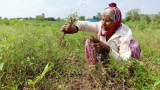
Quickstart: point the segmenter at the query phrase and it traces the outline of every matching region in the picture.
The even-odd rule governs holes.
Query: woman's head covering
[[[101,30],[101,36],[106,36],[110,34],[116,30],[117,30],[117,29],[121,24],[121,12],[117,7],[115,3],[113,3],[109,4],[109,7],[105,9],[111,8],[109,9],[112,9],[114,12],[114,25],[107,33],[103,34]],[[102,29],[103,29],[103,28],[102,27]]]

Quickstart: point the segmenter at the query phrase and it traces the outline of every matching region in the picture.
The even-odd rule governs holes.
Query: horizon
[[[122,19],[126,18],[125,17],[126,12],[127,12],[134,9],[140,9],[140,14],[158,14],[159,10],[160,12],[160,7],[158,4],[160,1],[156,0],[151,1],[149,0],[140,0],[142,1],[134,0],[120,0],[122,1],[116,0],[112,0],[112,2],[107,1],[103,0],[98,1],[94,0],[76,0],[78,1],[70,0],[58,0],[60,1],[52,0],[14,0],[16,1],[8,0],[0,0],[0,17],[3,18],[27,18],[31,17],[34,18],[38,15],[40,15],[43,13],[45,14],[45,18],[51,17],[55,18],[55,19],[59,17],[62,18],[66,18],[66,15],[71,14],[71,10],[73,12],[78,11],[79,14],[77,15],[81,16],[85,16],[86,20],[88,18],[93,18],[93,16],[96,16],[99,11],[102,15],[103,9],[109,6],[107,5],[113,2],[117,4],[117,7],[121,10],[122,14]],[[83,4],[84,3],[86,4]]]

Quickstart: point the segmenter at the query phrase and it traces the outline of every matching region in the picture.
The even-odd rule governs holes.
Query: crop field
[[[106,72],[100,63],[94,66],[88,63],[85,54],[85,42],[93,33],[84,32],[80,31],[74,34],[66,34],[63,41],[61,46],[60,44],[60,37],[64,34],[60,30],[65,21],[47,21],[25,20],[16,20],[0,20],[0,90],[159,90],[160,88],[160,24],[152,22],[148,25],[145,21],[129,22],[124,23],[131,28],[133,34],[133,38],[139,42],[141,46],[141,61],[134,59],[130,59],[131,64],[127,64],[126,62],[122,62],[122,64],[115,63],[112,57],[111,59],[111,64],[106,68],[114,73]],[[128,68],[132,68],[132,72],[128,72]]]

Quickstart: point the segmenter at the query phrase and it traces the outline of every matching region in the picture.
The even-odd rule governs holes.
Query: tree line
[[[155,21],[159,23],[160,23],[160,12],[158,12],[158,14],[152,19],[154,20],[151,20],[151,17],[149,15],[145,14],[140,14],[140,9],[135,9],[128,11],[126,14],[126,15],[124,19],[122,19],[122,23],[124,23],[130,21],[134,22],[137,21],[144,20],[148,23],[152,22],[151,21]],[[31,20],[47,21],[59,21],[64,20],[59,17],[55,19],[54,17],[50,17],[46,18],[40,16],[36,16],[36,18],[28,17],[30,18],[15,18],[18,20],[22,19]],[[98,15],[94,15],[93,18],[88,18],[86,19],[85,16],[79,16],[79,18],[77,19],[84,21],[85,20],[93,19],[97,19],[98,21],[102,20],[102,15],[99,11],[97,14]],[[9,19],[5,18],[3,19],[7,20]],[[13,18],[10,18],[11,21]],[[2,19],[1,16],[0,19]]]
[[[132,10],[127,12],[125,18],[126,19],[122,19],[122,22],[126,22],[131,21],[132,22],[144,20],[148,23],[151,23],[149,22],[154,21],[160,23],[160,12],[157,13],[159,14],[157,14],[152,18],[147,14],[142,14],[140,13],[140,9],[134,9]]]
[[[159,11],[157,15],[154,15],[156,16],[152,18],[147,14],[142,14],[140,13],[140,9],[134,9],[132,10],[131,10],[127,12],[126,11],[126,15],[124,19],[122,19],[122,23],[129,22],[129,21],[134,22],[144,20],[148,23],[152,22],[150,21],[156,21],[154,22],[160,23],[160,13]],[[91,19],[98,19],[98,21],[102,20],[102,15],[99,11],[97,14],[98,15],[93,16],[93,18],[88,18]],[[85,17],[86,16],[81,16],[80,15],[79,20],[86,20]]]
[[[28,17],[22,18],[17,17],[19,18],[9,18],[9,19],[5,17],[4,20],[14,20],[12,19],[21,20],[23,19],[28,20],[32,20],[45,21],[59,21],[63,20],[59,17],[55,19],[54,17],[47,17],[47,18],[39,16],[36,16],[36,18],[29,17],[28,19]],[[1,16],[0,19],[2,19]]]

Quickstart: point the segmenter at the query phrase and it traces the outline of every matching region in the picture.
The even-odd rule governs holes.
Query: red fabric
[[[114,25],[106,34],[102,34],[102,29],[101,32],[101,36],[106,36],[112,33],[113,32],[120,26],[121,22],[121,11],[117,8],[115,3],[111,3],[111,5],[110,3],[108,8],[112,9],[114,12]],[[106,9],[107,9],[107,8],[106,7]],[[102,26],[103,26],[103,25],[102,24]],[[103,27],[102,28],[103,30]]]
[[[110,5],[109,3],[109,7],[116,7],[116,4],[115,3],[111,3]]]

